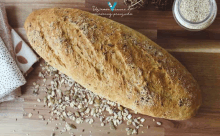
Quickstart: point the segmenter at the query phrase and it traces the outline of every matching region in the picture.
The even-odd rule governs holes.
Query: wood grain
[[[154,6],[149,6],[142,10],[138,10],[130,11],[134,14],[132,16],[118,17],[118,16],[110,18],[128,26],[144,34],[166,49],[180,61],[192,74],[198,82],[202,91],[203,103],[197,114],[194,118],[184,121],[174,121],[162,119],[156,119],[156,121],[162,122],[162,126],[158,126],[155,122],[152,121],[152,117],[137,114],[136,116],[146,117],[146,121],[143,128],[139,129],[139,135],[142,136],[220,136],[220,90],[219,92],[220,85],[220,16],[219,11],[215,21],[209,28],[201,32],[191,32],[184,30],[179,26],[178,26],[173,18],[171,10],[165,11],[159,11],[154,9]],[[33,82],[41,83],[43,79],[38,77],[38,74],[41,70],[38,63],[33,66],[34,70],[27,76],[27,84],[22,87],[23,94],[19,101],[0,103],[0,136],[23,136],[27,134],[31,136],[47,136],[51,134],[53,129],[59,121],[56,121],[45,125],[46,121],[39,120],[38,116],[38,112],[46,118],[50,117],[49,110],[51,109],[43,107],[43,103],[37,103],[37,98],[43,98],[46,92],[40,91],[38,96],[33,95]],[[0,2],[5,2],[10,25],[14,28],[23,39],[28,42],[23,26],[25,19],[32,11],[40,8],[53,7],[64,7],[79,8],[94,13],[92,6],[95,6],[103,8],[108,8],[107,3],[109,0],[43,0],[0,0]],[[126,135],[124,128],[128,127],[124,123],[115,131],[110,130],[108,125],[102,128],[96,119],[93,125],[83,124],[77,126],[78,129],[73,132],[76,135],[90,136],[88,135],[99,136],[107,135],[111,136]],[[122,1],[118,1],[117,8],[126,8]],[[28,118],[24,113],[33,113],[33,118]],[[51,77],[48,77],[47,83],[49,84]],[[68,136],[68,133],[64,133],[63,136]],[[220,1],[217,1],[218,6],[220,6]],[[147,125],[149,125],[150,129],[146,129]],[[61,135],[56,131],[55,131],[56,135]],[[85,132],[81,131],[85,128]],[[110,135],[106,133],[110,131]],[[15,118],[19,119],[16,122]]]

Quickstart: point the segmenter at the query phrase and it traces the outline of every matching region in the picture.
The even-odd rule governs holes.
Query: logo
[[[117,2],[114,2],[113,7],[112,5],[109,1],[108,3],[109,7],[110,7],[111,11],[114,11],[115,7],[117,4]]]
[[[131,9],[130,8],[126,9],[128,8],[116,8],[117,2],[111,3],[112,2],[107,2],[107,3],[110,8],[109,9],[106,4],[106,7],[107,8],[100,8],[96,6],[92,6],[95,15],[104,16],[109,16],[109,18],[117,16],[121,16],[121,17],[133,15],[131,12]]]

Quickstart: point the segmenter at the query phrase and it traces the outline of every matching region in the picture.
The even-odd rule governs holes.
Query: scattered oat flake
[[[137,130],[135,129],[133,129],[132,134],[137,134]]]
[[[101,125],[102,126],[106,125],[102,122]]]
[[[77,124],[83,123],[83,120],[81,118],[77,118],[76,121]]]
[[[110,126],[111,131],[112,130],[116,130],[116,128],[113,122],[114,121],[111,121],[109,122]]]
[[[142,123],[146,121],[145,120],[144,118],[140,118],[142,119],[140,120]]]
[[[69,131],[72,129],[76,129],[76,126],[72,124],[70,124],[66,122],[66,123],[65,127],[66,125],[66,130]]]
[[[130,128],[127,132],[127,135],[132,135],[133,130],[131,129]]]
[[[120,106],[117,108],[121,111],[124,109],[122,108],[124,107]]]
[[[126,117],[129,119],[131,119],[132,115],[130,114]]]
[[[161,125],[163,124],[160,122],[156,122],[156,124],[160,126]]]
[[[92,119],[91,119],[89,120],[89,124],[91,124],[95,121]]]
[[[38,97],[37,102],[41,102],[41,98],[40,100]]]
[[[129,119],[127,122],[127,125],[131,125],[132,123],[131,119],[130,121]]]
[[[33,114],[31,112],[30,114],[29,112],[28,117],[31,118]]]
[[[136,127],[136,123],[134,122],[132,122],[132,125]]]
[[[35,88],[39,88],[39,87],[38,83],[36,86],[35,84]]]
[[[79,112],[75,112],[75,116],[78,117],[80,116]]]

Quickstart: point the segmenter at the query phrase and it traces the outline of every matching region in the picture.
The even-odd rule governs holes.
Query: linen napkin
[[[7,49],[2,39],[0,37],[0,99],[6,96],[19,87],[25,84],[26,82],[26,81],[23,75],[17,66],[16,62],[14,60]]]
[[[21,38],[15,31],[16,30],[12,29],[11,32],[14,49],[14,51],[16,55],[16,61],[18,66],[22,72],[23,74],[27,73],[30,68],[31,68],[33,64],[37,62],[39,59],[32,50]]]
[[[2,37],[2,39],[11,55],[14,60],[15,60],[15,56],[14,52],[13,45],[10,33],[10,26],[8,24],[7,17],[5,9],[4,4],[0,3],[0,37]],[[12,93],[6,96],[5,97],[0,99],[0,102],[9,101],[10,101],[21,95],[21,89],[20,87],[16,89],[12,92]]]
[[[5,9],[4,4],[0,3],[0,36],[2,39],[8,50],[13,58],[15,59],[15,57],[13,45],[10,32],[10,27],[7,20],[6,10]]]
[[[33,69],[32,66],[38,59],[36,55],[34,53],[29,47],[21,38],[13,29],[12,30],[9,24],[8,24],[6,12],[4,5],[5,4],[0,3],[0,37],[1,37],[3,42],[0,43],[3,44],[4,44],[10,54],[6,54],[9,55],[10,55],[16,63],[18,67],[22,72],[25,76]],[[19,86],[18,88],[13,91],[10,90],[12,89],[6,88],[9,89],[7,92],[3,91],[0,90],[0,103],[6,101],[14,100],[16,98],[21,95],[21,90]],[[0,72],[4,72],[1,70],[0,70]],[[2,44],[1,47],[4,47]],[[2,80],[0,77],[0,81]],[[18,73],[17,72],[18,75],[17,76],[20,74]],[[1,52],[0,55],[2,55]],[[2,83],[4,81],[3,79]],[[1,81],[0,84],[1,86]]]

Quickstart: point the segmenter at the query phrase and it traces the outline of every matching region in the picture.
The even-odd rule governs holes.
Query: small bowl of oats
[[[173,10],[173,14],[176,21],[180,26],[187,30],[192,31],[200,31],[205,29],[209,27],[214,21],[216,17],[217,13],[217,5],[215,0],[176,0],[174,1]]]

